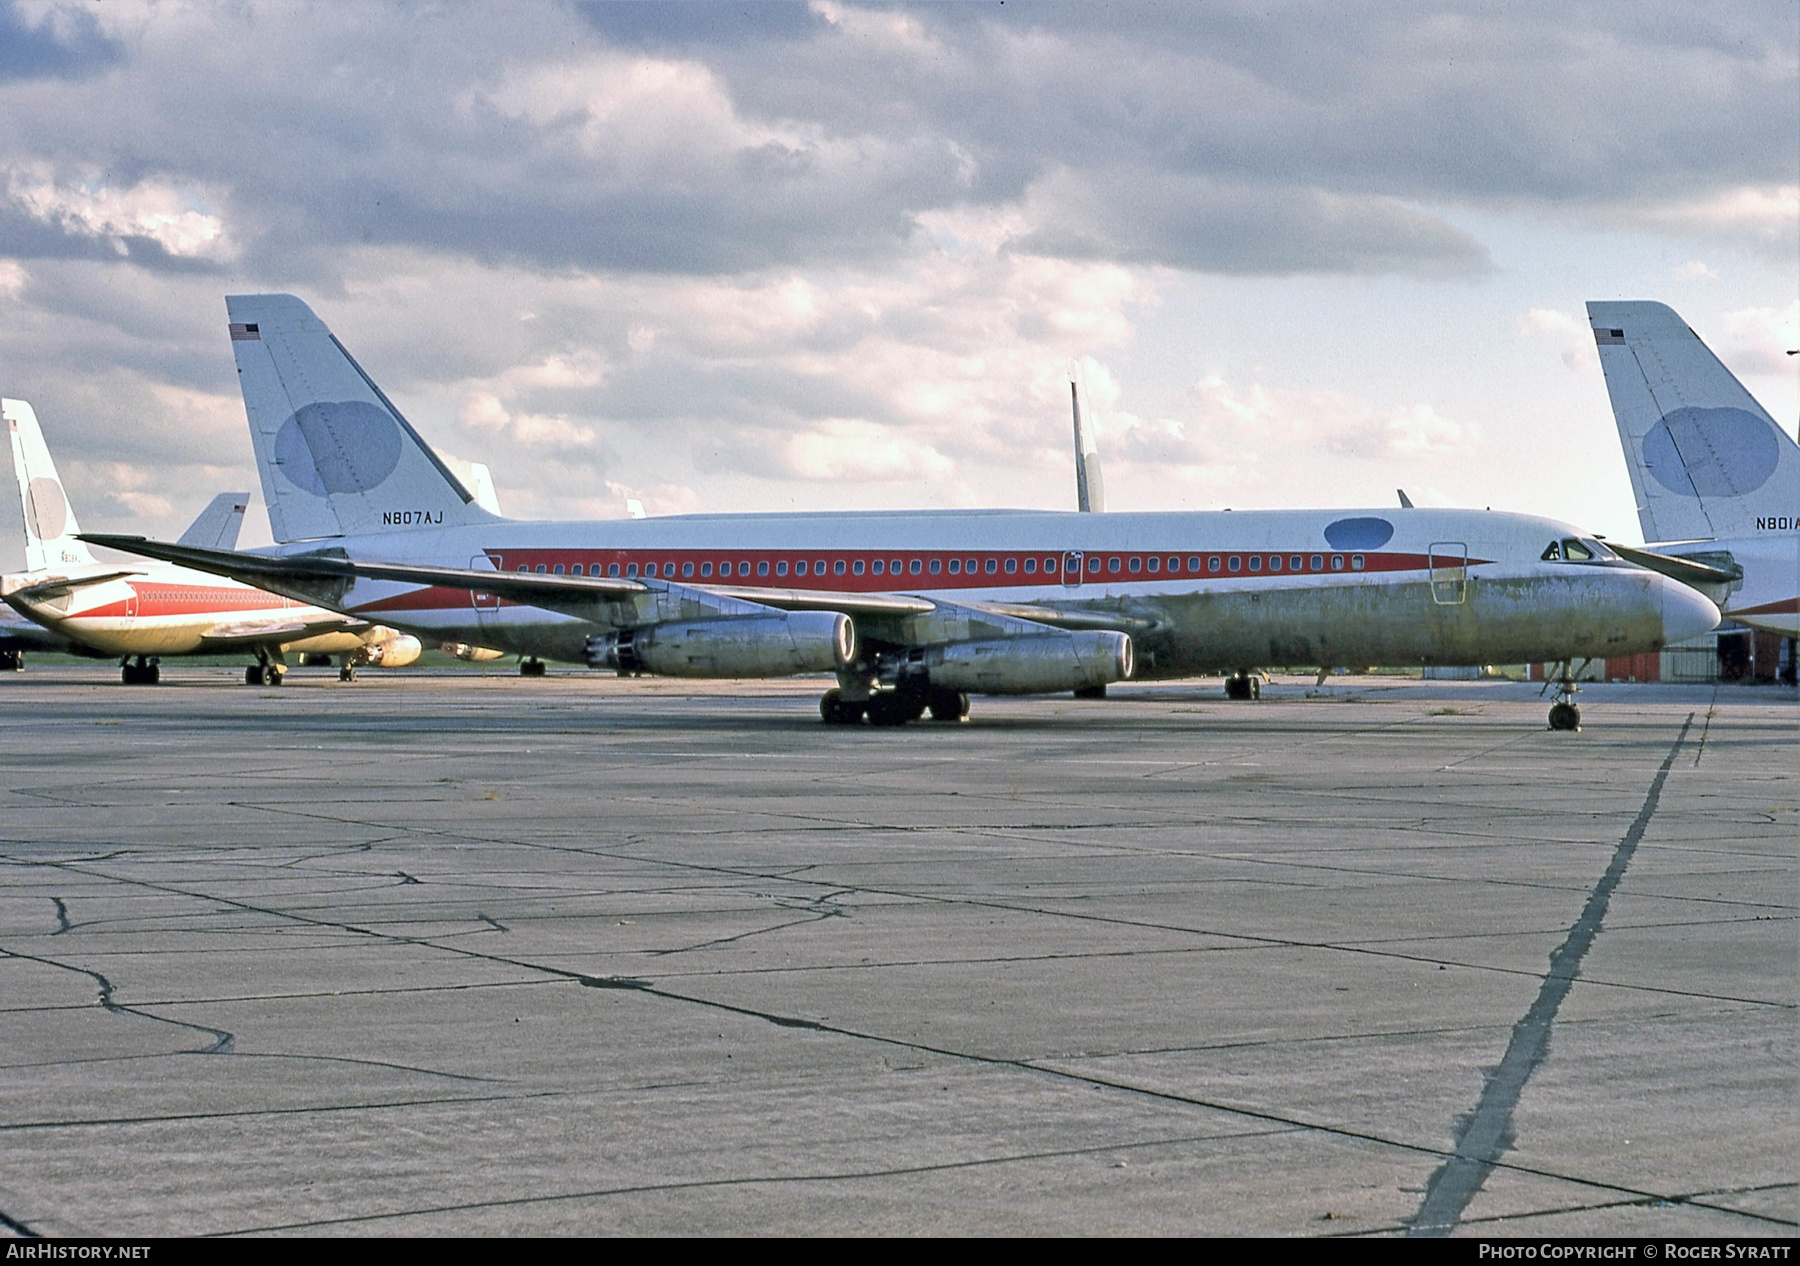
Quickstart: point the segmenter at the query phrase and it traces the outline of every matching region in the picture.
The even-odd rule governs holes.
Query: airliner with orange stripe
[[[459,642],[627,673],[728,677],[834,673],[819,709],[828,724],[965,718],[969,694],[1096,693],[1115,681],[1226,673],[1230,695],[1253,695],[1256,669],[1266,665],[1475,664],[1567,659],[1648,651],[1716,625],[1717,608],[1690,588],[1620,559],[1591,535],[1547,518],[1466,510],[1072,513],[1017,510],[714,515],[568,523],[512,521],[486,512],[323,323],[292,295],[230,296],[230,334],[277,547],[252,552],[213,550],[114,536],[88,539],[226,575],[442,642]]]
[[[0,597],[76,653],[119,660],[125,684],[156,684],[163,656],[249,654],[257,660],[245,672],[249,684],[280,684],[289,654],[341,657],[340,678],[352,679],[359,664],[396,666],[414,661],[422,650],[416,638],[391,628],[204,572],[164,565],[112,564],[96,561],[83,540],[32,407],[24,401],[0,401],[0,412],[10,436],[24,518],[27,571],[0,577]],[[235,543],[248,500],[246,492],[217,496],[181,539],[191,548],[228,548]]]

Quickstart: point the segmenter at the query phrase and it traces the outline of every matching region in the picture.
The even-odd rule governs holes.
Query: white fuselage
[[[273,631],[267,641],[272,649],[322,653],[353,652],[364,644],[362,633],[342,629],[302,635],[303,626],[342,621],[338,613],[202,572],[156,563],[132,565],[130,576],[33,595],[28,588],[59,578],[72,579],[122,570],[109,564],[86,564],[49,573],[18,573],[5,577],[6,601],[28,618],[83,647],[103,655],[157,657],[230,652],[247,643],[242,636],[260,628],[292,630],[285,637]]]
[[[1800,533],[1793,530],[1794,519],[1774,520],[1780,525],[1759,536],[1651,544],[1645,548],[1679,557],[1689,557],[1714,565],[1731,564],[1742,570],[1742,577],[1727,592],[1713,595],[1725,617],[1749,627],[1789,637],[1800,637]]]
[[[1274,664],[1480,664],[1628,654],[1651,650],[1714,626],[1717,610],[1687,587],[1611,559],[1582,564],[1541,559],[1547,543],[1582,535],[1569,525],[1542,518],[1487,511],[1409,509],[1082,514],[1026,511],[969,511],[722,515],[569,523],[508,521],[294,543],[259,553],[341,552],[359,561],[639,578],[652,587],[724,589],[754,601],[756,590],[918,595],[940,603],[1020,604],[1118,622],[1137,644],[1139,677],[1167,677]],[[588,618],[495,600],[463,590],[357,578],[308,599],[431,639],[580,662],[588,638],[611,627],[602,605]],[[865,641],[905,643],[903,628],[865,613],[855,620]]]

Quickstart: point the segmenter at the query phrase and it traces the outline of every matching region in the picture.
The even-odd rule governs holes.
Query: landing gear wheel
[[[1254,675],[1239,675],[1230,677],[1225,680],[1225,692],[1228,699],[1242,701],[1260,699],[1261,678]]]
[[[546,667],[542,660],[533,657],[520,660],[518,673],[523,677],[543,677],[546,673]]]
[[[0,655],[0,671],[22,671],[24,667],[23,651],[2,651]]]
[[[352,665],[345,665],[339,669],[338,678],[340,682],[355,682],[357,678],[356,668]]]
[[[916,718],[920,713],[913,710],[913,701],[910,697],[894,693],[875,695],[866,705],[867,718],[871,725],[881,727],[898,727]],[[840,702],[839,707],[845,706]]]
[[[144,657],[139,656],[136,663],[121,661],[121,682],[126,685],[153,685],[157,683],[160,675],[158,666]]]
[[[939,722],[966,723],[969,717],[970,703],[967,694],[951,690],[941,689],[931,691],[927,703],[933,721]]]
[[[1550,707],[1548,722],[1550,731],[1580,731],[1580,712],[1577,705],[1567,702],[1559,702]]]
[[[868,705],[862,702],[851,702],[843,700],[840,689],[834,689],[826,691],[820,702],[820,711],[823,722],[829,725],[854,725],[860,722]]]
[[[1073,691],[1073,697],[1077,699],[1090,700],[1103,699],[1107,697],[1107,688],[1103,683],[1102,685],[1079,688]]]
[[[246,668],[244,680],[246,685],[253,686],[261,685],[263,669],[261,665],[252,665]]]

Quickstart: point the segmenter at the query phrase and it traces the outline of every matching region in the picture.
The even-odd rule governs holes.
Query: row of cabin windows
[[[1189,556],[1186,561],[1187,572],[1260,572],[1344,570],[1347,556],[1314,554],[1270,555]],[[872,575],[971,574],[1017,574],[1021,560],[988,558],[984,561],[976,558],[940,560],[871,559],[865,570]],[[1164,570],[1164,559],[1159,556],[1088,556],[1085,569],[1096,576],[1102,571],[1158,574]],[[793,561],[792,572],[794,576],[827,575],[827,559]],[[766,576],[772,572],[769,560],[735,562],[737,577]],[[837,560],[829,565],[831,575],[864,575],[866,560]],[[643,564],[642,576],[674,579],[678,571],[676,562]],[[585,574],[582,563],[569,566],[566,574],[602,576],[602,564],[595,564]],[[1057,574],[1061,564],[1055,556],[1041,560],[1044,574]],[[1021,568],[1026,575],[1038,574],[1039,560],[1035,557],[1025,557]],[[791,570],[788,559],[773,562],[774,575],[785,578]],[[700,561],[697,574],[704,579],[714,577],[714,562]],[[565,575],[565,565],[536,565],[535,572]],[[1182,570],[1181,556],[1167,557],[1166,572],[1174,575]],[[1348,555],[1349,568],[1362,571],[1366,564],[1364,554]],[[734,562],[722,561],[716,565],[719,578],[732,577]],[[682,579],[696,576],[695,562],[679,564]],[[624,564],[625,577],[639,577],[639,564]],[[621,564],[606,564],[605,575],[620,577]],[[517,570],[524,573],[533,569],[522,563]]]

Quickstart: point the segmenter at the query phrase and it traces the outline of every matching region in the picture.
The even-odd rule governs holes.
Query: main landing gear
[[[0,671],[24,671],[24,656],[22,651],[14,650],[0,651]]]
[[[534,656],[522,658],[519,663],[519,675],[523,677],[543,677],[546,673],[546,666],[544,662]]]
[[[1239,673],[1225,678],[1225,693],[1228,700],[1259,700],[1262,681],[1260,674],[1250,673]]]
[[[1579,731],[1581,718],[1579,707],[1573,701],[1573,697],[1579,690],[1571,670],[1570,661],[1566,660],[1561,663],[1560,676],[1553,682],[1547,682],[1545,689],[1555,686],[1555,700],[1548,712],[1548,728],[1553,731]]]
[[[933,721],[959,723],[967,722],[970,708],[968,694],[952,690],[934,689],[925,691],[903,690],[882,691],[861,702],[845,699],[841,690],[833,688],[823,695],[820,702],[821,719],[827,725],[856,725],[866,716],[871,725],[883,727],[899,726],[918,719],[929,712]]]
[[[134,664],[129,656],[121,661],[121,682],[126,685],[154,685],[158,683],[160,676],[158,661],[155,657],[137,656]]]
[[[245,684],[252,686],[279,686],[283,684],[286,669],[285,665],[277,661],[266,651],[258,651],[258,663],[248,667],[245,672]]]

